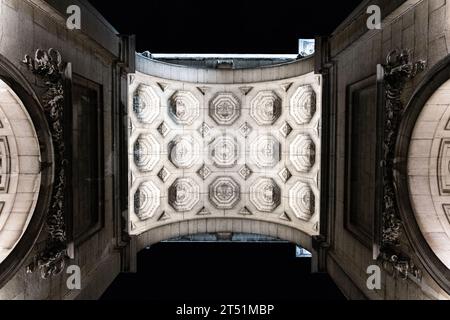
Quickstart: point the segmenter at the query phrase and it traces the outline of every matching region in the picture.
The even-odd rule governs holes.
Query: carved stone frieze
[[[402,256],[397,249],[400,243],[400,238],[402,231],[402,222],[399,215],[395,190],[394,179],[394,156],[398,131],[404,109],[404,105],[402,101],[402,94],[407,81],[413,78],[425,68],[425,61],[419,61],[414,63],[410,61],[410,53],[406,50],[393,50],[387,57],[386,64],[382,66],[384,73],[383,81],[385,93],[385,102],[383,116],[383,125],[384,125],[382,163],[383,167],[382,174],[382,206],[381,210],[382,218],[381,245],[379,258],[385,266],[389,265],[394,270],[407,276],[412,273],[421,276],[410,259]]]
[[[40,269],[42,278],[48,278],[60,274],[63,270],[65,266],[67,255],[67,247],[66,226],[64,218],[65,204],[66,176],[67,159],[65,154],[64,117],[64,100],[65,96],[64,79],[64,74],[66,66],[63,62],[60,54],[57,50],[51,49],[47,51],[38,49],[35,54],[34,58],[26,55],[23,61],[31,72],[36,75],[41,83],[46,86],[46,91],[42,97],[43,106],[51,132],[54,150],[55,176],[51,201],[46,222],[46,228],[48,232],[48,236],[44,250],[39,253],[33,263],[28,267],[28,271],[34,271],[36,267]]]

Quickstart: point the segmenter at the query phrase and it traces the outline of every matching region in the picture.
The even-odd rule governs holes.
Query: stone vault
[[[275,81],[239,84],[212,84],[170,80],[137,72],[129,77],[129,168],[130,198],[129,234],[136,235],[163,225],[186,220],[224,218],[236,218],[271,222],[290,226],[311,235],[316,235],[319,231],[320,178],[321,78],[313,73]]]

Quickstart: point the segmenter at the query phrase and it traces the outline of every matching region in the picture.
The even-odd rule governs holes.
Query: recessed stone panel
[[[146,181],[141,184],[136,191],[134,195],[134,211],[140,220],[146,220],[154,216],[160,205],[160,191],[154,183],[150,181]]]
[[[178,212],[184,212],[192,210],[199,201],[200,199],[200,188],[198,184],[194,180],[190,178],[178,178],[172,185],[169,189],[169,202],[170,206]]]
[[[280,162],[281,156],[281,144],[273,135],[269,134],[263,134],[255,139],[250,145],[250,158],[253,164],[262,169],[267,168],[272,168],[276,166]]]
[[[200,104],[197,98],[191,92],[187,91],[177,91],[170,99],[169,111],[172,117],[175,122],[180,125],[190,125],[199,117],[200,113]]]
[[[299,87],[291,99],[290,110],[291,115],[299,125],[304,125],[309,123],[314,116],[317,108],[316,103],[316,94],[314,89],[309,85]]]
[[[281,189],[273,179],[269,178],[259,178],[250,188],[250,200],[252,203],[259,211],[269,213],[273,212],[281,203]]]
[[[157,118],[160,113],[160,98],[155,92],[152,87],[145,85],[140,85],[136,90],[134,94],[133,101],[133,110],[135,114],[137,119],[141,122],[147,124],[152,124],[155,119]]]
[[[169,157],[174,166],[180,169],[186,169],[190,168],[196,164],[200,164],[200,146],[199,142],[195,140],[192,136],[186,135],[182,136],[178,136],[170,143],[169,147],[170,153]]]
[[[152,134],[141,134],[134,144],[134,155],[135,163],[139,170],[143,172],[148,172],[152,171],[157,163],[159,162],[161,154],[161,148],[159,143],[156,139]]]
[[[276,93],[272,91],[260,91],[251,102],[251,115],[258,125],[263,126],[269,126],[275,123],[281,115],[282,111],[282,101]]]
[[[315,163],[316,157],[316,150],[315,145],[313,141],[309,135],[304,134],[300,134],[294,140],[290,147],[290,151],[289,156],[291,161],[295,168],[298,172],[305,173],[309,172]]]
[[[307,221],[311,219],[315,212],[315,196],[313,191],[311,187],[307,183],[301,182],[297,182],[291,189],[289,192],[289,205],[293,211],[296,217],[302,220]]]
[[[230,177],[219,177],[210,185],[209,190],[209,197],[212,204],[218,209],[222,210],[233,209],[240,200],[240,187],[238,183],[234,179]]]
[[[235,166],[237,162],[239,154],[239,146],[237,138],[230,135],[224,135],[215,138],[209,145],[210,155],[211,159],[216,167],[221,168],[231,168]]]
[[[240,117],[241,113],[241,103],[239,99],[232,93],[227,92],[223,92],[216,95],[214,99],[210,102],[209,113],[210,116],[217,124],[227,126],[231,125]]]

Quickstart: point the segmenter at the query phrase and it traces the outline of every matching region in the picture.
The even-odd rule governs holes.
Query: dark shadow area
[[[188,301],[192,300],[213,301],[259,300],[276,301],[325,300],[344,300],[344,297],[327,274],[311,274],[311,258],[295,258],[295,245],[284,243],[160,243],[138,254],[138,274],[120,274],[103,296],[102,300],[113,300],[117,299],[130,300],[139,299],[165,301]]]
[[[135,0],[121,1],[89,0],[121,34],[137,34],[137,51],[142,52],[148,50],[153,53],[256,53],[261,54],[298,53],[298,39],[329,35],[363,0],[332,1],[328,0],[315,1],[295,0],[278,1],[270,4],[253,0],[229,0],[220,2],[207,0],[188,1],[184,0]]]

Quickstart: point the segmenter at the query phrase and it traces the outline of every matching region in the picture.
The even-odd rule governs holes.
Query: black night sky
[[[298,38],[312,38],[318,35],[329,35],[362,0],[347,0],[343,1],[327,0],[279,0],[275,1],[237,0],[218,1],[196,0],[129,0],[125,1],[89,0],[121,34],[137,34],[137,50],[141,52],[147,50],[153,53],[257,53],[261,54],[298,53]]]

